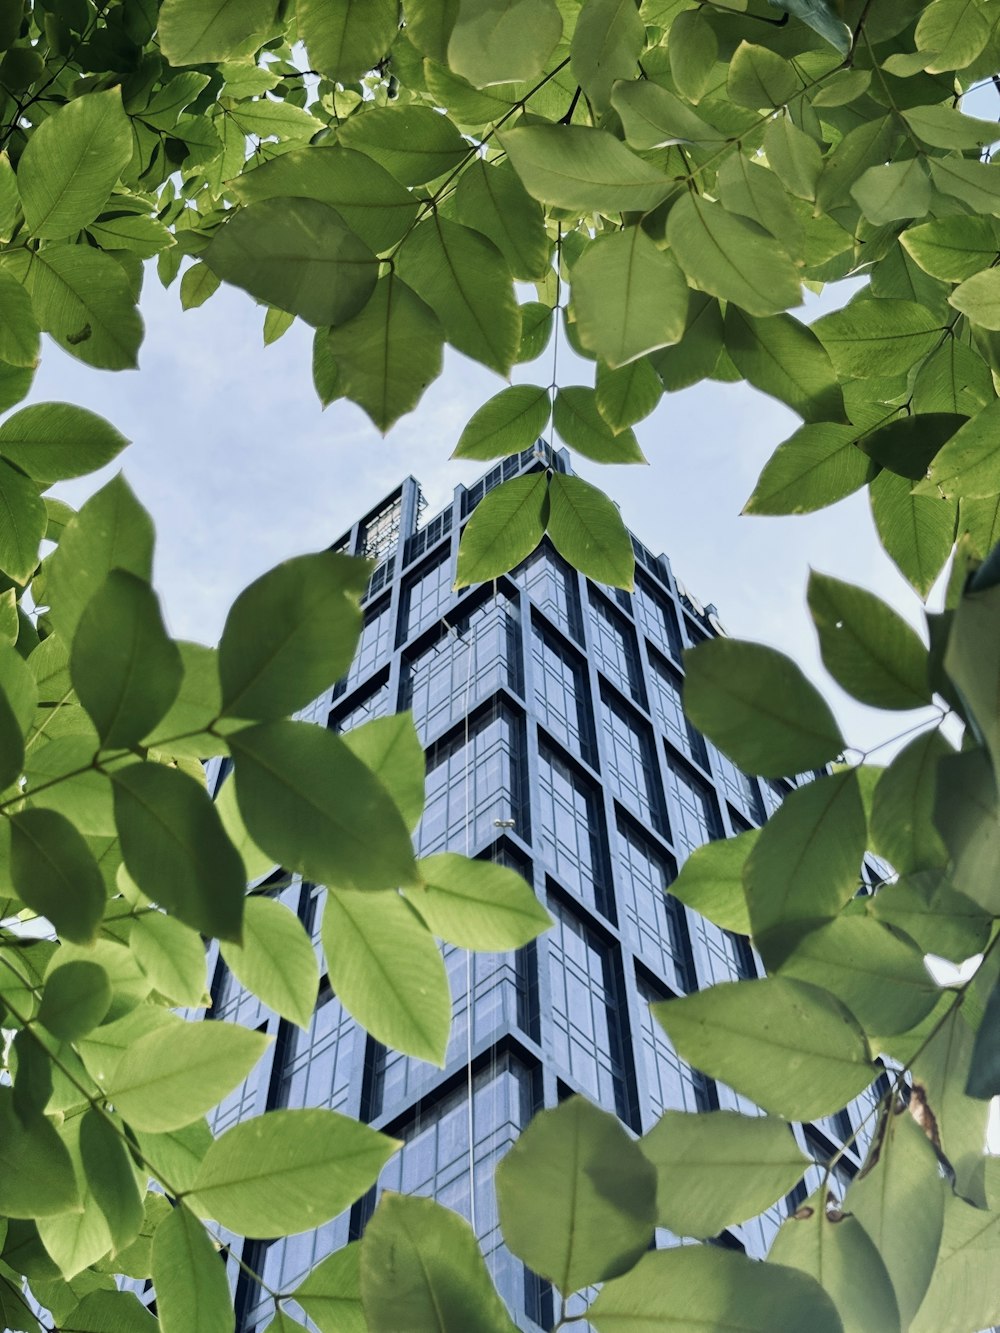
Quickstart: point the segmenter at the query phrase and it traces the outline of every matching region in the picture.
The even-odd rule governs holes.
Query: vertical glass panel
[[[751,821],[758,824],[764,822],[765,815],[760,793],[755,780],[740,769],[726,755],[719,751],[715,751],[714,757],[721,783],[730,802]]]
[[[594,759],[593,733],[588,701],[587,677],[582,663],[558,644],[554,638],[532,625],[533,680],[536,710],[540,721],[570,750],[590,762]]]
[[[673,799],[671,810],[674,844],[680,858],[721,834],[721,826],[715,801],[708,787],[692,775],[686,772],[679,763],[668,760],[667,769],[668,790]]]
[[[681,660],[682,647],[676,617],[669,600],[664,594],[657,592],[649,582],[640,575],[636,579],[633,602],[636,619],[642,632],[662,651],[679,664]]]
[[[623,909],[621,921],[625,935],[631,945],[672,988],[683,991],[690,989],[692,984],[691,956],[684,911],[667,892],[667,886],[673,878],[673,865],[625,822],[620,821],[618,831],[618,847],[620,874],[618,900]]]
[[[595,657],[599,668],[624,692],[645,707],[645,700],[637,647],[632,629],[627,622],[606,604],[603,599],[591,593],[590,605]]]
[[[335,696],[345,693],[369,678],[388,656],[391,648],[391,612],[390,603],[387,597],[377,605],[369,607],[365,613],[363,627],[355,657],[347,674],[335,690]]]
[[[388,715],[390,704],[388,680],[385,680],[373,691],[357,702],[345,713],[338,716],[332,724],[336,732],[347,732],[368,721]]]
[[[345,1112],[350,1102],[355,1050],[360,1039],[358,1026],[327,986],[323,987],[309,1028],[304,1030],[287,1023],[283,1024],[278,1056],[281,1063],[276,1089],[276,1105],[289,1108],[321,1107]]]
[[[653,716],[665,732],[673,747],[681,753],[690,755],[703,767],[707,767],[707,754],[704,740],[683,714],[681,678],[659,655],[651,651],[649,655],[650,665],[651,704]]]
[[[653,1118],[657,1118],[667,1110],[697,1111],[711,1109],[712,1101],[709,1086],[703,1076],[680,1058],[667,1034],[652,1016],[649,1005],[667,998],[639,978],[638,983],[641,1036],[640,1048],[651,1104],[649,1108]]]
[[[596,1102],[630,1121],[631,1112],[624,1044],[625,1021],[611,948],[557,900],[548,903],[556,924],[546,937],[550,967],[550,998],[555,1060]]]
[[[690,936],[701,987],[721,982],[756,978],[756,969],[748,942],[743,938],[719,927],[693,910],[690,914]]]
[[[286,1291],[297,1284],[315,1265],[331,1253],[347,1244],[350,1238],[350,1213],[346,1212],[315,1230],[273,1241],[267,1248],[261,1275],[266,1285],[276,1291]],[[269,1298],[266,1306],[273,1311],[273,1306]]]
[[[762,779],[760,785],[767,817],[773,815],[782,803],[785,797],[793,789],[793,785],[781,779]]]
[[[606,839],[604,827],[603,803],[597,790],[552,751],[541,746],[539,754],[538,787],[540,809],[539,852],[564,886],[589,905],[607,915],[609,910]]]
[[[452,599],[452,576],[450,551],[444,557],[405,582],[403,592],[400,625],[397,642],[402,642],[407,638],[411,638],[440,619]]]
[[[565,632],[579,641],[582,637],[577,575],[551,549],[547,544],[543,544],[520,566],[513,572],[512,577],[540,609]]]
[[[403,667],[403,708],[412,708],[418,730],[424,739],[464,716],[479,702],[504,685],[517,691],[520,685],[518,628],[513,609],[505,597],[501,596],[480,606],[456,623],[453,633],[446,633]]]
[[[522,724],[501,707],[491,716],[481,717],[471,726],[468,740],[463,734],[433,748],[428,757],[425,811],[416,835],[419,854],[424,855],[447,849],[472,853],[498,837],[498,824],[513,819],[516,831],[527,840],[530,836],[524,786]]]
[[[613,793],[645,823],[666,835],[667,827],[652,737],[647,726],[632,720],[624,708],[602,693],[601,710],[607,765],[608,783]]]

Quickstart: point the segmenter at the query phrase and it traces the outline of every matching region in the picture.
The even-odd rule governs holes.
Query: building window
[[[786,796],[794,789],[792,784],[782,779],[767,779],[761,781],[761,790],[767,817],[770,818],[782,804]]]
[[[624,708],[602,691],[601,708],[609,786],[614,794],[646,824],[665,834],[667,827],[652,737],[647,726],[632,720]]]
[[[345,1112],[350,1100],[354,1058],[359,1031],[358,1026],[331,992],[328,984],[323,985],[309,1029],[304,1030],[286,1022],[282,1022],[276,1059],[278,1064],[274,1104],[288,1108],[322,1107]]]
[[[693,775],[687,772],[680,763],[667,759],[667,786],[671,798],[671,819],[674,845],[681,860],[696,848],[720,836],[722,831],[717,807],[708,787]]]
[[[653,970],[675,989],[685,992],[693,987],[693,971],[685,913],[674,898],[669,896],[667,886],[673,878],[673,865],[625,821],[619,821],[618,844],[620,875],[619,901],[623,908],[621,923],[627,940]]]
[[[692,911],[690,936],[701,987],[729,981],[754,979],[757,974],[752,952],[747,940],[712,923],[698,913]]]
[[[474,851],[498,838],[498,824],[513,820],[514,830],[527,841],[530,836],[524,777],[523,724],[502,706],[497,706],[470,725],[467,737],[464,733],[432,747],[428,755],[425,808],[417,834],[418,853],[423,856],[442,850]]]
[[[754,779],[745,773],[730,759],[720,751],[715,751],[715,758],[720,780],[728,798],[744,816],[756,824],[763,824],[765,816],[761,796]]]
[[[679,630],[673,608],[665,597],[655,591],[650,583],[640,575],[636,580],[633,598],[636,620],[642,632],[663,652],[680,665],[682,648]]]
[[[552,751],[545,747],[539,748],[538,786],[540,810],[539,853],[564,886],[589,906],[608,916],[612,910],[609,900],[609,881],[603,807],[598,791]]]
[[[390,698],[388,680],[387,678],[372,691],[356,702],[346,712],[336,715],[331,722],[333,730],[342,733],[348,732],[370,720],[386,716],[390,708]]]
[[[387,597],[378,604],[368,608],[365,613],[363,626],[357,650],[348,673],[336,687],[334,697],[344,694],[371,677],[373,671],[382,665],[391,648],[391,612],[390,603]]]
[[[549,955],[551,1016],[556,1065],[566,1072],[591,1098],[629,1123],[633,1121],[631,1083],[625,1055],[627,1035],[619,982],[612,949],[558,900],[548,903],[556,924],[546,937]]]
[[[446,631],[437,641],[403,666],[402,708],[412,708],[417,727],[423,739],[465,716],[477,703],[504,685],[516,691],[520,688],[518,627],[513,607],[504,596],[485,603],[455,622],[453,632]]]
[[[653,1018],[649,1005],[668,998],[639,977],[638,985],[641,1037],[640,1048],[653,1115],[656,1119],[667,1110],[700,1111],[712,1109],[714,1103],[708,1081],[679,1056],[666,1032]]]
[[[637,648],[633,632],[627,623],[598,596],[592,593],[590,601],[594,648],[597,665],[611,681],[643,706],[645,701]]]
[[[682,754],[688,754],[703,767],[707,767],[707,755],[705,743],[700,734],[686,718],[683,711],[681,678],[659,655],[651,651],[649,655],[650,663],[651,706],[653,715],[667,736],[672,746]]]
[[[542,611],[565,632],[578,641],[582,640],[579,594],[576,574],[551,549],[547,544],[543,544],[521,565],[513,572],[512,577]]]
[[[439,621],[453,598],[450,550],[440,559],[408,579],[404,585],[397,644],[412,637]]]
[[[537,713],[544,726],[570,750],[590,763],[594,762],[593,727],[590,715],[586,673],[582,662],[556,642],[555,638],[534,624],[532,633],[533,686]]]

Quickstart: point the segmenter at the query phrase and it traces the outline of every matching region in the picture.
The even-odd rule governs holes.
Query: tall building
[[[212,1014],[267,1031],[276,1038],[269,1055],[215,1114],[215,1132],[268,1107],[322,1105],[357,1117],[404,1140],[378,1186],[431,1195],[473,1220],[495,1280],[516,1321],[527,1333],[551,1327],[553,1295],[502,1246],[492,1185],[493,1168],[535,1111],[577,1091],[614,1113],[636,1134],[650,1128],[665,1109],[758,1108],[687,1066],[649,1014],[649,1005],[717,982],[757,976],[761,967],[749,943],[686,908],[666,891],[683,860],[700,844],[763,823],[793,784],[746,776],[687,723],[681,707],[682,649],[723,631],[714,607],[703,607],[674,579],[669,562],[633,539],[638,567],[632,595],[587,581],[545,543],[511,575],[457,594],[451,591],[463,523],[488,491],[510,476],[547,466],[566,471],[568,456],[538,447],[500,463],[429,522],[421,523],[422,496],[410,477],[333,548],[377,560],[368,591],[359,650],[347,677],[309,709],[311,719],[340,731],[400,709],[412,709],[427,755],[426,809],[415,839],[420,855],[451,849],[514,867],[529,880],[554,917],[555,928],[518,953],[474,956],[447,945],[444,952],[453,992],[454,1022],[444,1070],[385,1049],[358,1027],[325,982],[308,1032],[278,1020],[217,961],[214,968]],[[374,1194],[316,1233],[247,1244],[242,1258],[274,1290],[289,1291],[314,1263],[361,1233],[375,1203]],[[804,1148],[825,1159],[849,1140],[876,1097],[795,1132]],[[272,1299],[234,1268],[241,1333],[257,1333],[272,1317]],[[792,1199],[717,1241],[763,1256]],[[318,935],[324,889],[296,881],[279,894]],[[863,1132],[834,1168],[841,1190],[858,1166],[868,1136]],[[816,1169],[807,1176],[800,1197],[820,1184]]]

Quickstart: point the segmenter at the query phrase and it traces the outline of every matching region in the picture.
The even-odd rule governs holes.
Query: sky
[[[47,339],[29,401],[67,401],[86,406],[106,417],[134,442],[109,469],[60,487],[57,493],[75,506],[120,468],[155,521],[158,535],[154,576],[168,625],[177,637],[217,643],[229,604],[246,584],[284,558],[326,547],[411,472],[421,482],[432,517],[459,483],[469,484],[489,465],[448,461],[463,426],[482,402],[505,386],[501,377],[449,350],[442,377],[427,391],[419,407],[382,437],[357,406],[341,401],[322,411],[311,381],[311,331],[298,321],[283,338],[265,349],[262,338],[263,311],[244,293],[224,286],[199,310],[181,311],[177,283],[165,292],[150,265],[141,302],[147,329],[138,371],[112,372],[87,368]],[[729,634],[770,644],[793,656],[830,699],[850,745],[866,750],[920,722],[922,714],[874,712],[850,701],[823,672],[804,599],[810,567],[874,590],[917,624],[922,605],[878,545],[865,491],[815,515],[780,518],[740,517],[740,512],[772,450],[801,424],[794,413],[748,386],[708,382],[664,398],[655,412],[635,429],[650,466],[604,467],[574,458],[574,468],[617,500],[626,523],[653,553],[667,552],[675,574],[704,603],[714,603]],[[592,383],[592,367],[559,348],[560,384]],[[551,347],[537,363],[515,368],[515,381],[549,383]],[[835,292],[826,294],[824,309],[843,299]],[[894,747],[888,745],[872,762],[884,762]]]

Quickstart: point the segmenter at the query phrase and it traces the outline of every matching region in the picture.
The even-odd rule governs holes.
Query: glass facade
[[[240,1257],[273,1289],[288,1291],[315,1261],[361,1234],[383,1188],[430,1194],[473,1221],[501,1294],[522,1333],[551,1327],[552,1293],[501,1244],[492,1171],[536,1109],[578,1091],[618,1115],[633,1133],[648,1129],[663,1112],[729,1107],[757,1115],[758,1108],[686,1064],[649,1009],[711,983],[758,975],[750,942],[716,927],[671,896],[670,885],[689,852],[712,838],[763,822],[793,785],[749,778],[706,743],[683,718],[681,645],[702,635],[689,604],[678,604],[666,561],[645,553],[632,597],[588,584],[545,543],[508,578],[460,594],[453,592],[454,556],[462,524],[488,486],[457,493],[453,505],[421,530],[406,531],[405,517],[368,594],[359,653],[343,681],[302,716],[342,732],[399,709],[412,709],[426,753],[426,806],[414,840],[421,856],[450,849],[513,867],[525,876],[554,916],[554,928],[517,954],[475,954],[443,945],[455,1018],[443,1069],[384,1048],[357,1025],[325,983],[312,1022],[304,1031],[281,1022],[242,988],[213,953],[213,1017],[236,1019],[275,1038],[264,1060],[214,1115],[215,1132],[267,1107],[325,1106],[362,1119],[403,1141],[371,1195],[313,1234],[247,1244]],[[863,1144],[873,1117],[871,1097],[807,1130],[838,1149],[855,1130]],[[257,1333],[273,1318],[273,1303],[244,1271],[234,1270],[241,1333]],[[272,888],[317,936],[325,889],[275,875]],[[787,1205],[724,1235],[723,1242],[762,1258]],[[490,487],[508,472],[540,466],[532,450],[488,474]],[[841,1174],[857,1169],[856,1153],[847,1147]],[[657,1245],[676,1245],[678,1238],[660,1230]]]

